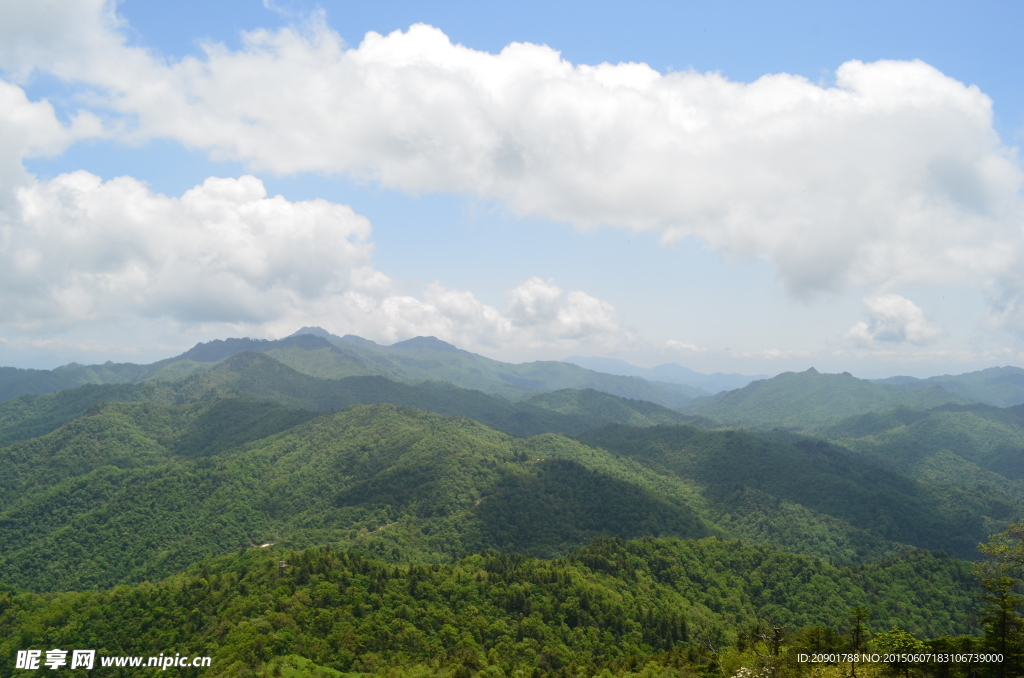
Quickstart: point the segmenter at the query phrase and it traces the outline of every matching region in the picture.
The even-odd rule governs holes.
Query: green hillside
[[[391,405],[359,406],[320,415],[246,397],[222,397],[179,406],[145,402],[96,404],[83,416],[46,435],[0,448],[0,581],[37,589],[107,586],[168,575],[203,557],[270,540],[286,546],[343,545],[393,561],[434,562],[488,548],[554,557],[597,537],[730,535],[849,563],[876,560],[898,552],[902,543],[973,558],[975,545],[1018,513],[996,493],[906,478],[823,442],[793,437],[775,440],[735,431],[702,431],[688,426],[608,427],[583,435],[581,443],[551,433],[518,440],[465,418],[451,418]],[[265,355],[236,358],[274,366]],[[188,382],[218,377],[214,370]]]
[[[850,570],[771,548],[715,539],[684,541],[668,539],[629,541],[602,539],[554,562],[492,552],[433,566],[397,567],[325,547],[297,552],[254,548],[194,565],[187,574],[156,583],[101,592],[49,595],[0,593],[0,657],[23,648],[97,647],[99,655],[155,656],[159,653],[213,656],[210,669],[180,671],[187,675],[309,675],[338,676],[340,672],[381,672],[419,667],[409,675],[596,675],[604,669],[619,674],[644,667],[724,674],[728,655],[718,654],[740,640],[739,632],[766,621],[787,628],[787,644],[807,643],[797,631],[807,627],[843,628],[854,606],[871,609],[873,629],[884,630],[895,624],[926,637],[974,630],[976,583],[962,563],[948,557],[912,552],[883,564]],[[2,663],[0,676],[12,676],[11,662]]]
[[[816,432],[905,475],[960,486],[986,486],[1006,493],[1006,503],[1019,507],[1024,501],[1024,406],[1002,409],[985,405],[957,406],[947,405],[927,411],[912,410],[905,408],[857,416],[817,429]]]
[[[944,375],[923,379],[908,377],[895,377],[873,381],[877,383],[890,384],[913,389],[938,385],[948,391],[957,393],[971,399],[1004,408],[1024,404],[1024,369],[1010,366],[1004,366],[958,375]]]
[[[224,400],[183,406],[136,403],[110,404],[47,435],[0,449],[0,581],[33,589],[89,588],[168,575],[205,556],[268,540],[302,547],[325,543],[348,544],[388,557],[439,560],[489,547],[554,556],[600,535],[630,537],[649,535],[702,536],[711,531],[689,502],[686,487],[555,434],[516,440],[467,419],[453,419],[390,405],[360,406],[308,420],[310,414],[254,401]]]
[[[28,647],[94,646],[107,655],[184,652],[215,657],[205,674],[339,678],[345,672],[466,678],[476,675],[625,675],[649,665],[648,675],[688,673],[713,678],[762,661],[750,647],[755,628],[783,627],[786,652],[815,647],[844,648],[841,637],[853,607],[870,608],[873,632],[898,624],[922,637],[977,631],[979,587],[966,560],[978,558],[977,544],[1023,515],[1024,409],[948,403],[926,411],[896,408],[820,424],[814,431],[832,442],[787,432],[714,428],[709,420],[593,390],[567,389],[512,400],[437,382],[403,383],[374,375],[321,380],[288,367],[267,352],[237,352],[179,380],[85,386],[44,395],[25,395],[0,404],[0,478],[0,657]],[[11,662],[0,664],[0,678],[12,675]]]
[[[927,409],[948,403],[969,405],[973,399],[945,390],[939,386],[911,389],[889,384],[876,384],[847,374],[821,374],[812,368],[802,373],[787,372],[770,379],[756,381],[740,389],[693,401],[681,410],[687,414],[705,416],[725,423],[757,428],[783,428],[793,430],[803,430],[863,413],[884,411],[899,406],[915,409]]]
[[[880,539],[944,551],[966,558],[976,557],[976,545],[1004,527],[1008,519],[1019,517],[1021,508],[1006,504],[1007,494],[984,486],[948,484],[910,478],[823,441],[786,434],[755,434],[738,431],[704,431],[686,426],[660,426],[642,429],[613,425],[580,436],[581,441],[639,462],[658,472],[692,480],[702,487],[710,500],[740,502],[745,518],[756,515],[750,502],[769,497],[830,517]],[[762,522],[779,526],[767,503]],[[791,528],[784,530],[790,535],[796,534]],[[805,544],[799,550],[810,551]]]
[[[385,347],[357,337],[334,337],[320,330],[320,334],[301,333],[281,340],[229,339],[201,343],[179,356],[148,365],[112,364],[93,366],[69,365],[52,371],[0,368],[0,401],[24,395],[48,393],[87,384],[116,384],[155,381],[175,381],[208,370],[219,362],[241,353],[265,354],[307,376],[336,380],[356,376],[378,376],[405,383],[425,381],[443,382],[513,400],[529,394],[566,389],[592,389],[622,397],[655,402],[667,407],[680,407],[703,392],[685,385],[651,382],[640,378],[603,374],[565,363],[550,361],[515,364],[501,362],[462,350],[432,337],[419,337]]]
[[[641,400],[620,398],[594,389],[563,389],[558,391],[528,396],[522,402],[569,416],[586,416],[597,425],[586,428],[595,428],[606,423],[618,423],[641,427],[661,424],[696,423],[713,426],[713,422],[696,417],[690,417],[651,402]]]
[[[44,395],[27,395],[0,403],[0,445],[43,435],[84,414],[91,407],[100,402],[143,402],[179,404],[242,396],[271,401],[295,409],[327,411],[355,404],[391,403],[454,416],[465,416],[512,435],[526,437],[548,432],[575,434],[613,422],[637,425],[691,422],[696,419],[649,402],[627,399],[595,391],[565,390],[512,402],[504,398],[436,382],[406,384],[379,377],[351,377],[335,380],[320,379],[303,374],[264,354],[238,353],[191,377],[175,382],[152,381],[141,384],[88,385]]]

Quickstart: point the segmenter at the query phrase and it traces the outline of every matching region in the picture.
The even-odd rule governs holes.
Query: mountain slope
[[[111,404],[44,437],[0,449],[0,582],[37,590],[103,586],[167,575],[203,557],[267,540],[300,546],[329,543],[354,545],[388,557],[439,560],[489,547],[556,555],[602,534],[626,537],[649,535],[703,536],[710,529],[691,507],[686,489],[663,481],[656,474],[556,435],[517,440],[466,419],[453,419],[390,405],[360,406],[322,416],[266,438],[255,440],[310,416],[251,401],[218,402],[166,407],[147,403]],[[223,406],[240,425],[226,426]]]
[[[47,435],[0,449],[0,578],[17,586],[51,588],[104,586],[166,575],[200,558],[253,543],[273,541],[297,547],[325,544],[345,545],[391,560],[439,560],[485,548],[558,555],[597,536],[733,535],[847,562],[877,559],[899,551],[899,542],[974,558],[974,546],[1013,516],[988,493],[905,478],[820,441],[673,426],[646,428],[611,426],[582,436],[585,445],[554,434],[516,440],[466,418],[455,419],[390,405],[358,406],[320,416],[246,398],[222,398],[175,406],[140,402],[97,405],[86,415]],[[281,365],[264,356],[248,354],[231,359]],[[213,370],[193,380],[217,376]]]
[[[48,393],[87,384],[139,383],[149,381],[173,381],[208,370],[221,361],[243,352],[266,354],[308,376],[335,380],[353,376],[381,376],[401,382],[438,381],[515,400],[529,394],[571,388],[597,390],[622,397],[652,401],[667,407],[678,407],[703,393],[685,385],[650,382],[640,378],[603,374],[564,363],[546,361],[518,364],[504,363],[462,350],[432,337],[419,337],[385,347],[354,336],[336,337],[316,328],[305,328],[295,335],[279,340],[235,339],[219,340],[199,344],[179,356],[148,365],[112,364],[93,366],[69,365],[52,371],[0,368],[0,402],[22,395]]]
[[[923,379],[902,376],[872,381],[876,383],[891,384],[913,389],[922,388],[936,385],[970,399],[987,403],[1000,407],[1007,407],[1024,404],[1024,369],[1010,366],[1004,366],[958,375],[944,375]]]
[[[748,495],[751,490],[762,497],[794,503],[816,513],[823,514],[878,538],[951,553],[963,558],[977,557],[976,545],[1020,513],[1006,504],[1007,495],[977,486],[957,486],[908,478],[823,441],[788,434],[758,435],[737,431],[703,431],[687,426],[660,426],[642,429],[613,425],[583,434],[579,439],[588,445],[601,448],[644,464],[660,473],[691,479],[704,488],[709,501],[721,502],[757,499]]]
[[[821,374],[812,368],[802,373],[787,372],[770,379],[753,382],[743,388],[696,400],[682,409],[684,413],[709,417],[726,423],[759,428],[782,428],[802,430],[862,413],[884,411],[901,405],[914,409],[927,409],[948,403],[969,405],[971,399],[936,386],[918,389],[905,389],[895,385],[879,384],[856,378],[849,374]]]
[[[349,376],[348,363],[340,360],[338,354],[355,355],[379,374],[401,381],[443,381],[462,387],[515,399],[527,394],[571,388],[584,389],[588,388],[624,397],[650,401],[669,407],[678,407],[703,393],[685,385],[650,382],[640,378],[603,374],[557,361],[541,361],[518,364],[506,363],[468,352],[433,337],[417,337],[385,347],[354,336],[324,338],[322,333],[293,335],[289,340],[315,337],[327,345],[316,349],[306,348],[300,351],[293,347],[268,350],[268,354],[299,371],[314,376],[333,378]]]
[[[1001,409],[988,405],[975,404],[967,406],[945,405],[925,412],[901,408],[885,412],[860,415],[814,430],[817,435],[827,437],[894,470],[910,476],[959,486],[984,485],[1000,489],[1008,495],[1007,502],[1011,504],[1024,503],[1024,406]]]
[[[390,675],[550,675],[573,666],[586,666],[592,675],[638,675],[678,675],[716,666],[708,652],[735,643],[738,632],[765,618],[794,632],[809,626],[842,627],[855,605],[873,610],[872,628],[884,629],[896,624],[924,637],[973,631],[977,584],[962,562],[919,552],[854,571],[766,547],[709,539],[695,541],[602,539],[555,562],[491,552],[429,567],[398,567],[328,548],[306,550],[250,549],[197,564],[188,573],[153,584],[89,593],[0,595],[0,654],[7,657],[24,648],[99,647],[99,656],[154,656],[159,651],[214,658],[202,675],[306,675],[341,678],[344,671]]]
[[[500,397],[441,383],[404,384],[379,377],[350,377],[337,380],[320,379],[297,372],[266,354],[238,353],[187,379],[176,382],[146,382],[142,384],[88,385],[44,395],[22,396],[0,404],[0,445],[45,434],[84,414],[89,408],[100,402],[147,402],[169,404],[206,401],[218,398],[244,395],[275,402],[294,409],[325,411],[357,404],[391,403],[454,416],[467,416],[514,436],[530,436],[548,432],[574,434],[612,422],[645,425],[660,423],[688,423],[696,420],[653,403],[627,399],[600,392],[567,390],[534,396],[515,402]]]

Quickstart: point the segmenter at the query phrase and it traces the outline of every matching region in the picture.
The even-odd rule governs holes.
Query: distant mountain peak
[[[812,365],[806,372],[806,373],[811,374],[819,374],[819,373]]]
[[[419,336],[413,338],[392,344],[391,348],[411,349],[422,350],[436,350],[452,352],[466,352],[453,345],[443,341],[433,336]]]
[[[286,338],[296,337],[302,335],[312,335],[329,340],[336,340],[341,338],[318,326],[304,326]]]

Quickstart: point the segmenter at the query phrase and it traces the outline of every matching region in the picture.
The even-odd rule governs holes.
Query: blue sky
[[[427,333],[505,360],[557,359],[571,354],[610,355],[644,366],[673,361],[703,371],[770,373],[810,367],[865,376],[953,374],[998,364],[1024,364],[1020,140],[1024,125],[1020,4],[886,3],[508,3],[165,3],[84,1],[31,9],[0,1],[5,135],[26,141],[0,146],[1,265],[0,364],[48,367],[66,362],[151,361],[211,338],[246,335],[278,338],[307,323],[388,342]]]

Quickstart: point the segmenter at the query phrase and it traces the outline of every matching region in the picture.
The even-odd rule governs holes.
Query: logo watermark
[[[53,670],[62,668],[91,670],[97,666],[97,650],[64,650],[55,648],[50,650],[19,650],[16,657],[15,668],[25,670]],[[171,668],[203,668],[211,666],[211,657],[184,655],[177,653],[173,655],[162,653],[156,656],[123,656],[115,655],[98,657],[98,667],[118,667],[157,668],[164,670]]]

